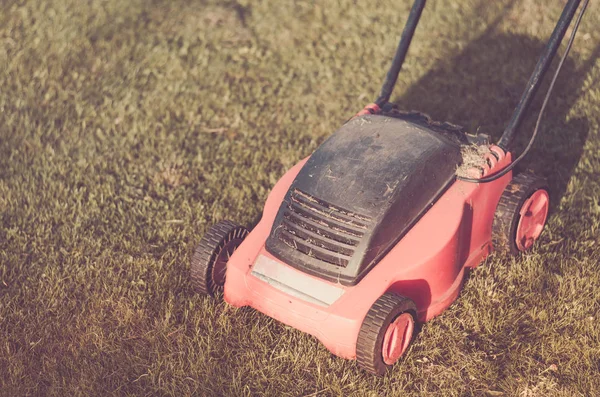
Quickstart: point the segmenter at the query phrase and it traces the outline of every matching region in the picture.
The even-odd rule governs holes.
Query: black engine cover
[[[330,137],[315,151],[294,180],[281,205],[265,248],[277,258],[308,273],[347,285],[355,285],[400,240],[455,179],[455,170],[461,164],[460,145],[424,125],[388,116],[370,115],[354,119],[343,126]]]

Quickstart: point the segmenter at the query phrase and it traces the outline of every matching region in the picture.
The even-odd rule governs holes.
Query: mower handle
[[[505,150],[508,150],[529,106],[533,100],[537,91],[542,83],[544,76],[549,68],[565,34],[572,21],[581,0],[569,0],[565,6],[554,30],[528,82],[520,100],[503,134],[498,142],[498,146]]]
[[[514,111],[512,116],[498,143],[502,149],[508,150],[531,102],[540,86],[546,73],[549,68],[565,34],[573,19],[581,0],[568,0],[553,32],[528,82],[520,100]],[[374,103],[381,109],[390,100],[392,92],[397,80],[422,12],[425,6],[426,0],[415,0],[412,7],[402,34],[390,68],[386,75],[381,91]]]
[[[389,101],[400,71],[405,59],[411,41],[420,18],[421,14],[427,0],[415,0],[409,15],[390,68],[387,74],[380,93],[380,94],[374,102],[381,108]]]

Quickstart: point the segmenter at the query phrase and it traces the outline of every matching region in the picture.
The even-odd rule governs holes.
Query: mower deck
[[[491,251],[492,222],[497,203],[511,177],[510,173],[491,183],[479,185],[454,180],[436,202],[386,255],[355,285],[347,285],[317,277],[288,264],[271,254],[265,245],[279,212],[279,206],[299,175],[306,170],[310,160],[306,158],[286,173],[275,186],[265,206],[262,219],[228,261],[224,300],[236,307],[250,306],[286,324],[315,336],[334,354],[350,359],[356,357],[356,340],[362,323],[373,302],[386,292],[397,292],[413,300],[417,307],[419,321],[426,321],[439,314],[454,301],[462,284],[464,269],[477,266]],[[510,154],[500,158],[486,173],[490,174],[510,163]],[[504,153],[497,148],[496,153]]]

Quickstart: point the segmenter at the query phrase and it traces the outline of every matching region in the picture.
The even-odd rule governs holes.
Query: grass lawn
[[[188,278],[189,259],[202,234],[216,221],[228,218],[250,227],[258,221],[268,191],[287,169],[312,151],[342,123],[376,96],[411,4],[409,0],[393,1],[215,0],[5,0],[0,3],[0,395],[64,395],[393,396],[600,396],[600,57],[600,4],[592,1],[547,110],[539,140],[524,166],[548,177],[554,200],[548,226],[534,252],[512,259],[493,256],[469,275],[459,299],[448,311],[425,325],[404,359],[388,376],[378,379],[361,371],[354,362],[336,358],[313,338],[247,308],[237,309],[193,294]],[[446,120],[499,137],[564,4],[562,0],[437,1],[427,5],[393,98],[402,108],[423,110],[437,120]],[[532,116],[522,128],[521,147],[532,130]]]

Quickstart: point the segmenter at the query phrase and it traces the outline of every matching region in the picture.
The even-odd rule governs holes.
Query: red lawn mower
[[[249,306],[290,326],[315,336],[335,355],[348,359],[356,359],[361,367],[374,374],[384,374],[407,350],[417,325],[442,313],[458,296],[466,269],[476,267],[493,251],[505,254],[515,254],[530,249],[543,230],[549,209],[549,194],[544,180],[530,173],[513,174],[512,170],[530,149],[553,86],[574,39],[576,31],[589,0],[585,1],[542,106],[531,140],[520,156],[514,160],[510,149],[513,138],[580,4],[580,0],[569,0],[533,73],[519,103],[500,140],[493,145],[485,135],[471,135],[453,124],[434,122],[421,113],[399,111],[389,100],[426,0],[415,0],[380,96],[342,126],[309,156],[290,169],[275,185],[266,202],[262,218],[252,231],[229,221],[223,221],[210,228],[193,255],[191,266],[191,284],[201,294],[214,295],[224,288],[224,299],[236,307]]]

